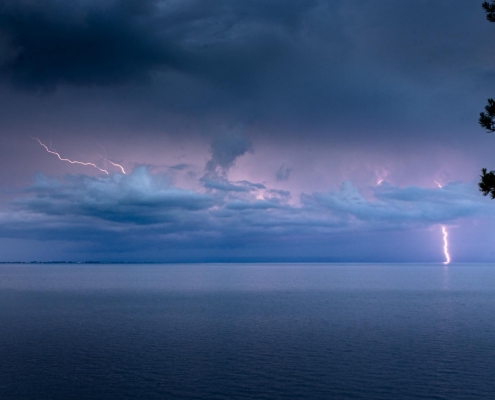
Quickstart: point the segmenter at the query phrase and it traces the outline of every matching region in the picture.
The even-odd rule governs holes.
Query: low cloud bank
[[[39,173],[33,185],[25,189],[23,194],[11,204],[11,212],[1,215],[2,223],[0,233],[3,237],[18,236],[21,231],[24,236],[42,240],[49,238],[83,237],[88,232],[103,234],[110,231],[119,231],[123,235],[138,231],[141,235],[179,238],[183,241],[194,241],[203,236],[215,236],[219,242],[227,238],[239,237],[239,246],[246,235],[263,240],[267,238],[276,239],[297,235],[332,234],[342,232],[419,228],[425,228],[438,224],[452,224],[462,218],[493,215],[493,206],[476,191],[476,186],[459,182],[446,185],[442,188],[398,187],[385,182],[371,189],[371,194],[367,196],[351,182],[344,182],[340,187],[329,191],[301,195],[299,201],[291,201],[290,192],[273,190],[262,185],[245,181],[232,183],[225,178],[220,181],[204,181],[204,191],[184,190],[169,183],[163,175],[153,174],[145,167],[139,167],[130,175],[115,174],[101,177],[67,175],[64,179],[55,179]]]

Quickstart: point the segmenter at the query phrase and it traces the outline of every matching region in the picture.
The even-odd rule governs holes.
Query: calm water
[[[0,265],[0,399],[394,399],[495,399],[495,266],[477,265],[370,265],[274,264],[232,265],[40,265],[36,266]]]

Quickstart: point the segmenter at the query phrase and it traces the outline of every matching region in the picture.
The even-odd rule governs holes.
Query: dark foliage
[[[482,192],[484,196],[490,195],[492,199],[495,199],[495,171],[489,171],[488,173],[486,168],[483,168],[482,171],[481,179],[479,183],[479,188],[481,192]]]
[[[479,124],[489,132],[495,132],[495,100],[491,98],[489,99],[488,100],[488,104],[485,108],[485,112],[480,113]]]
[[[492,3],[486,2],[485,1],[482,5],[483,8],[486,12],[486,16],[487,20],[491,22],[495,22],[495,1],[493,0],[490,2]]]
[[[487,107],[485,105],[485,112],[480,113],[479,124],[489,132],[495,132],[495,99],[489,98]],[[495,171],[490,171],[488,172],[486,168],[483,168],[480,182],[479,183],[479,189],[485,196],[490,194],[491,198],[495,200]],[[495,22],[495,0],[490,1],[492,2],[484,2],[482,6],[486,13],[486,17],[488,21]]]

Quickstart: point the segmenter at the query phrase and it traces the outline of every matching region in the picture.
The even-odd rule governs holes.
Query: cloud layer
[[[194,114],[227,113],[231,119],[247,123],[257,120],[280,122],[280,118],[320,127],[330,121],[340,128],[351,125],[356,129],[394,129],[400,122],[415,123],[421,110],[431,102],[446,100],[449,90],[460,90],[459,73],[470,69],[472,79],[493,80],[485,73],[491,66],[491,59],[479,37],[489,31],[482,12],[468,2],[439,1],[426,6],[424,2],[412,2],[399,6],[392,0],[361,2],[310,0],[267,1],[215,0],[205,4],[197,0],[178,2],[154,0],[78,0],[70,2],[51,0],[40,2],[26,0],[17,2],[2,0],[0,4],[0,76],[16,88],[47,91],[62,87],[112,87],[124,85],[153,83],[157,91],[157,100],[183,112],[192,109]],[[449,107],[461,107],[451,98]],[[477,90],[467,79],[462,84]]]
[[[115,174],[103,177],[75,176],[69,175],[62,179],[50,178],[43,174],[37,175],[34,184],[25,190],[25,194],[11,204],[11,213],[2,215],[0,235],[5,238],[78,241],[82,240],[98,248],[102,241],[115,249],[135,248],[136,243],[153,246],[160,242],[193,250],[201,247],[239,249],[264,247],[268,243],[294,245],[298,242],[355,232],[395,232],[403,230],[426,229],[441,224],[452,225],[465,218],[494,216],[493,208],[468,185],[461,183],[451,183],[442,188],[398,187],[385,182],[371,189],[370,196],[365,196],[349,180],[334,190],[301,195],[299,201],[290,201],[290,193],[273,190],[261,185],[248,182],[232,182],[226,180],[216,186],[206,182],[202,191],[184,190],[169,183],[165,175],[151,174],[146,167],[138,167],[129,175]],[[167,251],[153,255],[160,261],[168,260]],[[223,253],[218,249],[217,256]]]
[[[487,98],[494,96],[495,79],[492,46],[495,25],[487,22],[479,0],[451,0],[400,2],[393,0],[252,0],[171,1],[165,0],[0,0],[0,211],[2,244],[17,240],[68,244],[80,258],[132,258],[147,257],[151,260],[193,260],[318,257],[325,260],[340,255],[347,260],[379,254],[380,243],[393,243],[383,252],[404,261],[414,258],[416,253],[434,259],[436,231],[443,223],[459,233],[457,245],[471,243],[465,254],[489,253],[493,246],[488,240],[493,213],[488,200],[480,196],[474,183],[482,167],[493,169],[493,138],[477,128],[477,118]],[[132,175],[85,176],[99,171],[62,163],[28,137],[39,137],[67,156],[104,165],[104,157],[123,164]],[[433,188],[435,179],[445,187]]]

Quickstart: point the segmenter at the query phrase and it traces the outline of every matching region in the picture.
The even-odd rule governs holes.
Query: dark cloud
[[[16,201],[17,206],[35,213],[58,216],[87,216],[109,221],[142,224],[174,221],[174,210],[182,210],[195,211],[208,208],[213,204],[213,200],[210,196],[161,184],[159,178],[151,176],[145,167],[139,167],[130,175],[122,175],[118,174],[102,178],[88,177],[83,175],[75,176],[67,176],[64,181],[51,179],[42,174],[38,175],[34,185],[27,190],[37,195]]]
[[[20,87],[49,89],[61,84],[88,85],[106,85],[134,81],[147,81],[152,71],[161,68],[172,67],[178,63],[180,51],[165,39],[158,37],[157,27],[153,23],[153,11],[156,1],[144,1],[88,2],[84,1],[66,2],[51,0],[41,2],[29,1],[15,2],[4,0],[0,6],[0,30],[10,45],[10,57],[3,61],[0,71],[5,78]]]
[[[265,191],[265,197],[270,198],[274,198],[283,199],[287,200],[291,198],[291,194],[289,191],[283,190],[269,189]]]
[[[202,178],[201,181],[204,185],[205,188],[218,190],[226,192],[250,192],[255,191],[266,188],[263,184],[255,183],[244,181],[231,182],[224,178],[220,178],[212,179]]]
[[[376,137],[404,125],[413,126],[438,119],[438,112],[432,112],[431,102],[439,104],[450,97],[449,105],[441,109],[456,118],[445,117],[445,121],[457,121],[467,99],[457,96],[462,85],[467,85],[474,89],[472,81],[492,67],[480,35],[490,31],[482,12],[473,2],[449,2],[444,0],[433,3],[415,2],[400,4],[391,0],[357,2],[313,0],[264,1],[214,0],[207,3],[196,0],[177,2],[154,0],[79,0],[71,2],[48,0],[41,2],[0,0],[0,73],[3,78],[19,87],[48,89],[63,85],[104,86],[134,82],[153,82],[153,103],[177,112],[198,115],[220,113],[243,123],[261,120],[307,133],[307,126],[326,132],[345,129],[362,138]],[[469,69],[471,78],[459,79]],[[418,119],[418,111],[428,114]]]
[[[253,150],[253,146],[250,140],[240,132],[235,131],[231,131],[226,134],[218,137],[214,139],[211,145],[211,158],[207,163],[205,169],[209,174],[218,174],[216,173],[224,174],[234,165],[237,158]]]
[[[215,197],[195,191],[181,189],[170,185],[158,175],[153,175],[144,167],[139,167],[130,175],[113,174],[108,177],[68,176],[62,180],[50,178],[42,174],[38,175],[34,184],[25,191],[33,194],[19,199],[14,203],[18,209],[36,215],[59,216],[85,216],[107,221],[122,223],[162,223],[174,219],[173,215],[196,215],[200,212],[215,213],[222,209],[235,210],[280,208],[282,214],[271,214],[269,220],[273,222],[280,217],[282,222],[286,217],[298,219],[297,224],[311,226],[313,221],[319,218],[323,221],[328,218],[334,222],[338,220],[346,226],[350,216],[357,220],[399,225],[414,222],[422,224],[446,223],[461,218],[486,213],[493,214],[492,208],[486,208],[490,203],[476,192],[475,187],[461,183],[451,183],[441,188],[424,188],[412,186],[401,188],[385,182],[373,189],[371,198],[366,197],[351,181],[344,182],[341,187],[330,192],[318,192],[311,194],[302,194],[302,206],[282,204],[281,199],[291,197],[289,192],[266,189],[264,185],[244,181],[232,182],[225,180],[218,182],[218,187],[212,184],[207,188],[228,192],[245,192],[247,197]],[[257,219],[257,224],[267,216],[260,215]],[[259,193],[264,197],[261,201]]]
[[[494,24],[487,23],[478,0],[398,2],[394,0],[284,0],[213,0],[209,1],[115,0],[0,0],[0,107],[2,185],[24,187],[35,171],[44,170],[49,175],[66,171],[93,172],[64,163],[44,153],[28,136],[57,137],[53,146],[68,156],[100,163],[93,139],[109,150],[109,159],[121,161],[125,166],[150,165],[127,176],[117,174],[106,177],[73,176],[57,179],[38,174],[36,183],[11,205],[12,193],[0,192],[5,205],[0,211],[0,235],[11,238],[79,242],[84,238],[90,252],[104,253],[103,242],[116,252],[161,249],[220,253],[249,251],[291,253],[301,243],[319,243],[320,249],[328,249],[327,237],[370,237],[381,231],[393,232],[434,229],[435,224],[457,224],[463,218],[491,220],[493,213],[474,185],[455,183],[432,189],[434,178],[443,182],[476,179],[480,169],[492,162],[491,137],[476,133],[476,120],[495,83],[492,48]],[[394,183],[367,187],[385,179]],[[351,180],[334,190],[328,189],[345,180]],[[148,171],[166,170],[168,174],[153,174]]]
[[[183,163],[179,163],[181,164],[177,164],[170,167],[170,169],[178,171],[182,171],[187,169],[191,167],[189,164]]]
[[[284,248],[314,241],[319,242],[330,235],[354,232],[394,232],[406,229],[427,229],[435,225],[457,223],[462,218],[482,216],[486,218],[495,216],[491,204],[473,190],[473,186],[460,183],[451,183],[442,188],[430,189],[410,186],[402,188],[385,183],[372,189],[372,197],[366,196],[350,182],[343,183],[341,187],[332,191],[302,195],[300,205],[287,203],[290,194],[243,181],[229,184],[233,186],[257,187],[254,191],[227,191],[217,188],[223,195],[219,196],[183,189],[170,185],[159,175],[150,174],[144,166],[127,175],[116,174],[106,177],[67,176],[63,179],[55,179],[39,174],[34,184],[25,190],[25,195],[14,202],[11,212],[0,214],[0,236],[6,238],[36,239],[45,241],[60,240],[77,243],[83,237],[87,246],[99,246],[100,242],[111,243],[115,251],[139,247],[141,252],[149,252],[159,258],[160,254],[153,253],[155,244],[162,241],[193,251],[208,245],[219,256],[225,247],[241,249],[250,246],[257,248],[271,242],[280,251],[282,242]]]
[[[213,189],[228,192],[247,192],[249,189],[244,186],[233,184],[225,179],[215,179],[217,180],[209,179],[201,179],[204,184],[205,188],[209,189]]]
[[[304,18],[304,11],[312,8],[316,2],[291,1],[281,7],[275,2],[259,2],[246,8],[245,3],[216,0],[205,4],[197,1],[171,2],[156,0],[105,0],[100,2],[85,0],[69,2],[50,0],[39,2],[27,0],[17,2],[2,0],[0,4],[0,31],[2,35],[2,63],[0,72],[9,81],[23,88],[52,88],[60,84],[87,85],[110,85],[123,83],[148,81],[155,72],[173,69],[205,78],[222,86],[226,84],[248,88],[239,77],[253,74],[252,66],[256,65],[255,59],[263,55],[271,57],[278,44],[270,36],[275,37],[270,31],[280,29],[290,32],[299,29]]]
[[[279,181],[285,181],[289,179],[292,171],[292,169],[284,165],[283,165],[277,170],[276,175],[276,179]]]
[[[383,224],[402,225],[418,223],[424,225],[449,222],[459,218],[476,216],[485,213],[492,215],[495,211],[490,209],[488,204],[480,199],[476,187],[458,183],[452,183],[441,188],[423,188],[412,186],[401,188],[385,182],[373,190],[374,199],[370,200],[364,197],[360,190],[352,182],[343,182],[339,190],[328,193],[316,193],[311,196],[303,195],[304,201],[308,206],[315,205],[325,207],[344,218],[354,218],[360,221]]]

